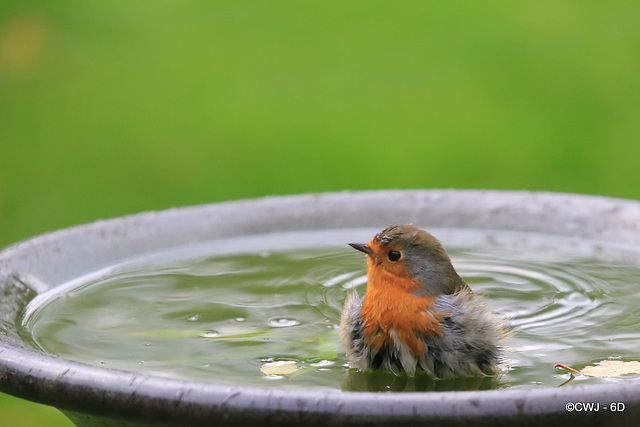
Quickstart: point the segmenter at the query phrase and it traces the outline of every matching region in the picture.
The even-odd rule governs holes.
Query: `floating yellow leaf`
[[[629,362],[613,360],[604,360],[599,362],[594,366],[587,366],[579,371],[562,364],[555,364],[554,369],[559,367],[575,373],[579,373],[583,375],[595,377],[613,377],[631,374],[640,374],[640,361],[631,361]]]
[[[277,361],[264,364],[260,369],[262,373],[268,376],[279,375],[286,375],[294,372],[298,370],[297,366],[295,361]]]

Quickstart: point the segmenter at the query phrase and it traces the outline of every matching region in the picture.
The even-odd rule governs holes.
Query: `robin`
[[[351,366],[360,370],[383,369],[398,373],[403,371],[412,376],[420,368],[435,377],[444,379],[463,376],[492,374],[496,372],[501,358],[501,343],[505,336],[505,330],[500,319],[489,311],[483,300],[474,294],[466,283],[456,272],[448,255],[438,240],[427,232],[412,225],[393,225],[380,232],[368,244],[352,243],[348,245],[367,254],[368,280],[366,295],[362,299],[354,292],[347,298],[341,318],[340,337]]]

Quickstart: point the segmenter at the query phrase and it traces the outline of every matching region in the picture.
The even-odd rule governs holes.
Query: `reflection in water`
[[[382,371],[372,371],[364,372],[348,369],[343,377],[340,388],[344,391],[373,391],[377,392],[390,391],[400,392],[401,391],[452,391],[475,390],[487,390],[499,387],[500,376],[463,377],[451,380],[442,380],[434,379],[423,372],[418,372],[412,377],[405,374],[397,375],[390,372]]]

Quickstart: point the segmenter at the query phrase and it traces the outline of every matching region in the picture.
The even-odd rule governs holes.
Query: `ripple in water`
[[[337,331],[344,298],[355,289],[362,295],[366,287],[365,257],[348,248],[333,247],[198,258],[144,269],[127,270],[39,298],[28,308],[23,331],[37,349],[89,364],[181,379],[273,387],[298,387],[352,390],[446,390],[502,388],[532,388],[559,385],[569,377],[553,368],[555,362],[580,367],[606,358],[636,359],[640,332],[640,297],[636,290],[640,270],[636,265],[637,254],[614,248],[606,254],[619,253],[618,259],[597,260],[603,248],[590,252],[575,242],[563,245],[549,237],[518,236],[510,239],[473,235],[468,231],[443,230],[440,235],[458,271],[476,292],[483,295],[514,331],[507,348],[508,367],[499,378],[469,378],[440,382],[421,375],[411,378],[383,373],[358,373],[347,369],[344,355],[338,344]],[[265,362],[293,360],[301,370],[293,376],[265,377],[259,370]],[[578,378],[569,384],[598,383],[622,379]],[[356,240],[345,230],[343,242]],[[636,381],[635,375],[621,380]]]

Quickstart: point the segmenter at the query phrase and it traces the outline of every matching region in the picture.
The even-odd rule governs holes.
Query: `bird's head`
[[[466,284],[453,268],[450,258],[438,240],[426,231],[412,225],[393,225],[379,232],[368,244],[350,243],[352,247],[367,254],[368,266],[369,285],[383,285],[398,286],[403,290],[419,296],[436,296],[444,294],[452,294],[466,288]]]

